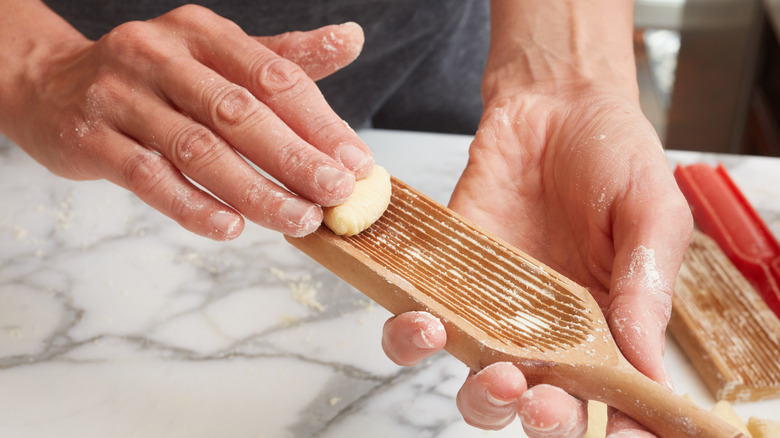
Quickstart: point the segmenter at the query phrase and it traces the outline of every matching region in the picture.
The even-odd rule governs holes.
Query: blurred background
[[[668,149],[674,149],[769,156],[780,156],[780,0],[635,0],[635,41],[642,108],[655,127]]]

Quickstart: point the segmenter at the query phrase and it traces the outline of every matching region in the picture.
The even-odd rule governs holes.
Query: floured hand
[[[15,118],[2,120],[2,128],[8,136],[53,172],[72,179],[107,179],[134,192],[143,200],[193,232],[219,240],[236,238],[244,227],[243,217],[288,235],[301,236],[316,230],[322,219],[321,207],[339,204],[352,192],[356,180],[368,174],[373,164],[371,153],[356,134],[333,112],[313,82],[350,63],[362,49],[363,35],[359,26],[353,23],[271,37],[252,38],[235,24],[199,6],[184,6],[150,21],[124,23],[94,43],[86,39],[37,2],[15,4],[21,17],[30,16],[36,4],[39,22],[50,21],[62,34],[48,40],[27,35],[35,49],[17,71],[6,76],[22,78],[13,102],[6,102]],[[253,163],[281,182],[281,186],[254,170]]]
[[[663,362],[664,331],[670,315],[672,287],[691,233],[692,224],[687,204],[677,188],[657,137],[637,106],[608,90],[589,88],[567,96],[519,95],[495,101],[488,106],[480,129],[471,147],[469,164],[459,182],[450,204],[452,208],[590,290],[603,309],[617,343],[628,360],[641,371],[655,380],[665,383],[669,381]],[[560,424],[572,416],[561,412]],[[522,418],[528,427],[530,418]]]

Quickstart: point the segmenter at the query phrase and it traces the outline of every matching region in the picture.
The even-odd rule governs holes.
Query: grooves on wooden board
[[[348,238],[337,236],[325,228],[303,238],[287,238],[290,242],[394,314],[412,310],[426,310],[441,318],[447,330],[447,350],[475,370],[498,361],[512,361],[523,370],[530,384],[547,383],[559,386],[577,397],[602,401],[619,409],[638,420],[662,437],[691,437],[732,438],[741,435],[702,409],[676,395],[632,368],[619,353],[597,304],[585,289],[480,229],[463,218],[393,178],[393,195],[389,208],[377,222],[361,234]]]
[[[764,302],[760,296],[712,239],[700,232],[696,232],[686,255],[676,283],[672,318],[668,327],[717,398],[732,401],[750,401],[780,397],[780,321]]]
[[[465,317],[469,323],[489,336],[523,348],[533,348],[544,351],[581,344],[592,330],[588,318],[580,317],[585,310],[582,300],[570,292],[559,278],[549,275],[541,265],[482,234],[472,232],[470,225],[457,216],[441,214],[437,204],[416,194],[402,183],[394,181],[392,200],[385,214],[371,227],[360,234],[349,239],[349,244],[405,280],[454,313]]]

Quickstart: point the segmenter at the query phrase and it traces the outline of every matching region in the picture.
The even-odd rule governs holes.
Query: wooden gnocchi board
[[[703,233],[696,231],[691,244],[686,254],[676,283],[672,314],[669,329],[718,400],[738,401],[752,401],[780,397],[780,321],[764,302],[756,291],[720,249],[716,243]]]

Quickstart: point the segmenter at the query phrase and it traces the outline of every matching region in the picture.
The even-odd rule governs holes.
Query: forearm
[[[633,51],[633,1],[627,0],[491,0],[491,48],[483,85],[483,95],[486,101],[502,95],[508,87],[519,87],[541,93],[554,93],[560,90],[596,84],[612,87],[618,92],[633,100],[638,100],[636,81],[636,70]]]
[[[43,85],[35,83],[36,79],[41,77],[43,72],[65,45],[83,44],[87,41],[80,33],[38,0],[0,0],[0,71],[0,131],[17,141],[20,134],[14,127],[20,125],[14,120],[23,114],[24,104],[29,98],[34,89]]]

